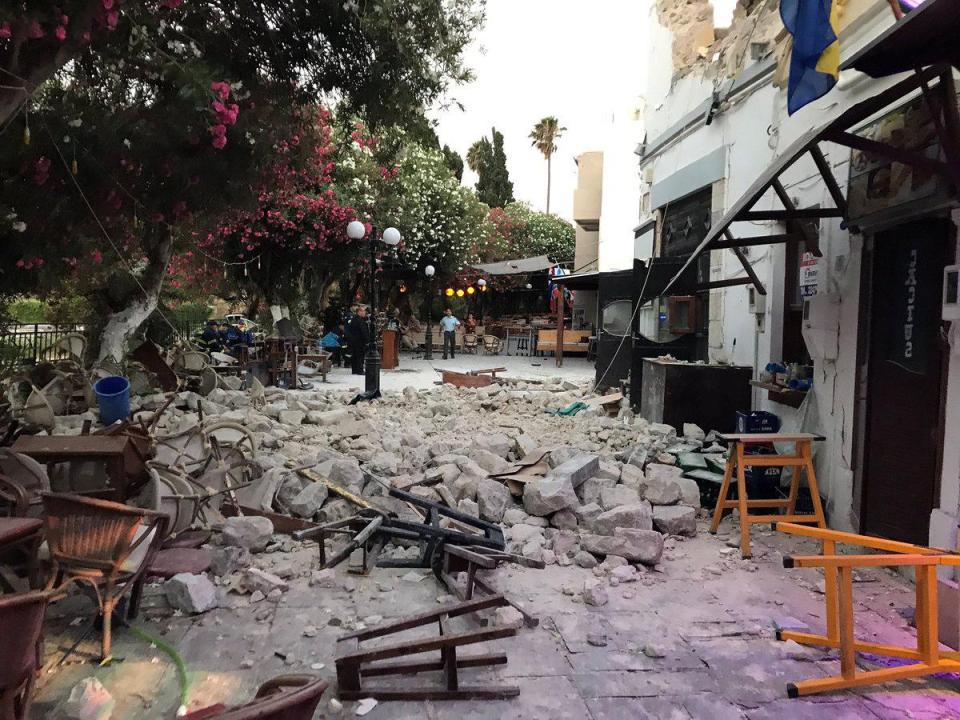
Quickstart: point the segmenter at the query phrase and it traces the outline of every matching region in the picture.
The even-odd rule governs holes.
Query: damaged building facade
[[[822,98],[788,116],[786,90],[791,45],[776,4],[739,0],[729,29],[714,28],[712,3],[658,0],[651,11],[645,139],[638,148],[643,198],[640,227],[653,222],[656,259],[684,259],[685,275],[674,277],[660,297],[639,311],[639,335],[654,333],[682,299],[694,320],[686,333],[660,333],[667,346],[698,338],[687,359],[754,367],[753,408],[778,414],[785,430],[804,430],[825,436],[815,449],[817,472],[831,527],[955,550],[960,500],[960,329],[942,295],[946,267],[957,263],[957,225],[960,220],[948,162],[955,112],[944,102],[942,113],[930,113],[930,102],[955,95],[951,58],[925,57],[904,69],[924,66],[915,73],[860,72],[857,68],[892,60],[909,61],[909,47],[923,46],[918,15],[939,12],[931,0],[897,24],[888,2],[838,0],[841,73],[837,85]],[[813,367],[807,394],[768,389],[762,381],[769,362]]]

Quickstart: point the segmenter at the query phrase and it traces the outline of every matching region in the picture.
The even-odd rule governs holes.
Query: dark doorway
[[[941,398],[944,391],[944,354],[940,336],[942,275],[951,241],[951,225],[947,220],[930,219],[902,225],[874,237],[870,306],[871,320],[867,350],[868,368],[863,475],[862,525],[865,533],[918,544],[927,544],[930,513],[938,503],[940,464],[939,448],[943,434]]]

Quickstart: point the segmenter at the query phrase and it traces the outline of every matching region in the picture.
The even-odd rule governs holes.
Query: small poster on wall
[[[799,271],[799,283],[801,299],[806,299],[817,294],[819,279],[819,258],[810,252],[804,252],[800,260]]]

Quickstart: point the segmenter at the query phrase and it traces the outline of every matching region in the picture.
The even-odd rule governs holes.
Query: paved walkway
[[[593,378],[595,370],[592,362],[588,363],[583,357],[564,357],[562,368],[557,368],[553,357],[537,357],[473,354],[459,354],[453,359],[444,360],[438,353],[430,362],[417,355],[402,352],[398,368],[381,372],[381,386],[383,390],[401,390],[405,387],[427,388],[439,381],[443,370],[464,371],[497,367],[506,367],[507,371],[499,375],[513,378],[536,379],[547,377],[559,377],[576,381]],[[352,375],[349,368],[335,368],[328,376],[328,385],[318,386],[326,389],[330,384],[339,389],[363,389],[365,377]]]
[[[588,608],[563,589],[578,590],[593,571],[552,566],[544,570],[500,569],[493,582],[540,616],[541,626],[490,646],[508,652],[509,665],[490,672],[464,671],[464,683],[516,682],[522,694],[514,700],[477,702],[379,703],[368,719],[521,720],[630,720],[647,718],[720,720],[941,719],[960,717],[960,681],[954,676],[898,683],[820,697],[787,700],[785,683],[839,672],[835,654],[774,641],[773,619],[791,616],[822,632],[820,577],[815,570],[783,570],[781,553],[815,550],[809,542],[757,530],[753,561],[744,561],[725,543],[731,533],[726,520],[717,538],[704,533],[687,541],[670,540],[659,572],[646,572],[639,582],[610,587],[608,605]],[[309,569],[316,566],[316,550],[304,549],[258,557],[257,563],[272,567],[286,563],[305,575],[294,582],[279,604],[250,602],[247,596],[227,595],[230,605],[197,617],[171,617],[158,597],[149,595],[139,625],[181,649],[192,675],[191,707],[248,698],[262,681],[285,672],[318,672],[334,681],[335,639],[343,627],[374,614],[389,619],[434,607],[443,591],[427,572],[419,583],[400,578],[410,571],[377,569],[368,577],[354,577],[339,568],[335,588],[309,587]],[[101,669],[91,664],[72,664],[42,676],[33,717],[46,718],[80,678],[95,674],[118,701],[113,718],[173,718],[179,686],[174,668],[163,654],[122,630],[116,633],[115,654],[125,660]],[[855,592],[859,635],[873,641],[909,640],[915,635],[902,616],[913,603],[913,586],[879,568],[858,574]],[[59,658],[57,649],[77,636],[76,618],[89,614],[90,605],[80,598],[53,606],[47,640],[48,664]],[[437,681],[428,674],[401,680],[406,686]],[[332,717],[328,704],[336,689],[329,689],[317,717]],[[308,625],[318,628],[315,638],[303,636]],[[342,717],[354,717],[352,704],[347,703]]]

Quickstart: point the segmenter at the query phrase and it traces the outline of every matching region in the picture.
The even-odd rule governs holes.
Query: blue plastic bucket
[[[97,381],[94,386],[94,392],[97,397],[101,422],[105,425],[110,425],[119,420],[124,420],[130,416],[130,384],[127,378],[120,376],[110,376]]]

